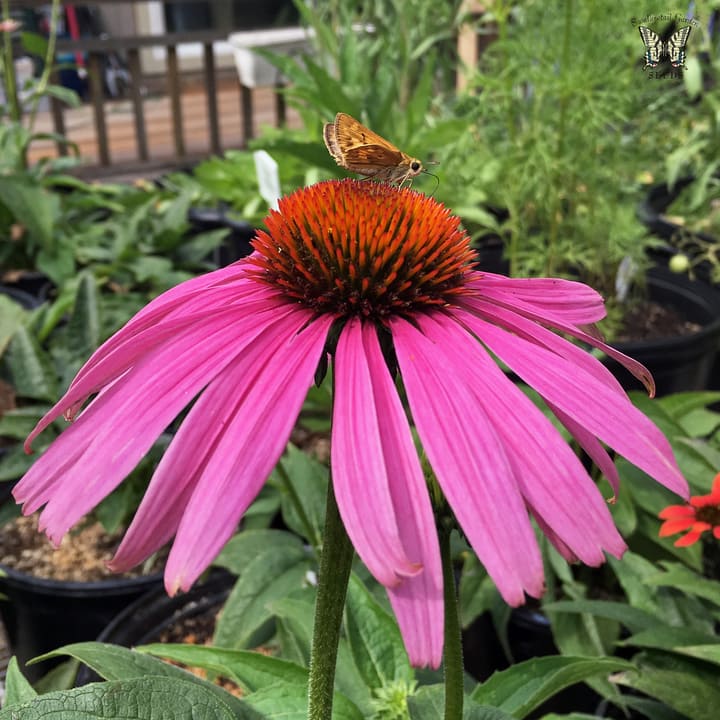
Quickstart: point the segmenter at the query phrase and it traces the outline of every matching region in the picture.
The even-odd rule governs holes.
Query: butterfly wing
[[[669,57],[672,67],[680,67],[684,66],[686,57],[685,48],[691,28],[689,25],[678,30],[671,35],[667,43]]]
[[[639,26],[639,31],[644,44],[646,48],[645,59],[645,63],[643,70],[649,67],[656,67],[660,62],[662,56],[665,52],[664,44],[659,35],[649,28],[644,26]]]

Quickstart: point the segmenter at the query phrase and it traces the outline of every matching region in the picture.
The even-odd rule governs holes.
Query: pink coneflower
[[[281,455],[319,363],[332,355],[335,388],[331,449],[332,480],[340,514],[358,554],[378,581],[387,587],[413,664],[438,666],[443,642],[442,577],[433,511],[410,425],[395,380],[401,378],[416,429],[438,482],[461,527],[507,602],[516,606],[543,593],[543,568],[531,516],[564,556],[595,566],[626,549],[600,492],[554,425],[496,365],[496,356],[534,389],[616,488],[617,478],[606,444],[681,496],[688,492],[665,437],[631,403],[617,381],[598,360],[551,330],[576,337],[611,354],[651,387],[646,369],[603,344],[582,328],[604,317],[603,301],[595,291],[581,284],[557,279],[511,279],[473,269],[475,256],[457,218],[438,202],[419,193],[370,182],[330,181],[297,191],[267,217],[267,232],[259,232],[251,258],[180,285],[154,300],[90,358],[64,396],[31,433],[28,444],[61,413],[77,421],[54,442],[14,490],[26,514],[45,506],[39,524],[55,542],[123,479],[182,409],[195,400],[166,453],[111,565],[118,571],[134,566],[175,536],[165,575],[168,592],[188,588],[223,547]],[[81,414],[83,401],[98,393]]]
[[[698,541],[705,532],[711,532],[716,539],[720,540],[720,472],[714,479],[710,493],[706,495],[691,496],[688,504],[668,506],[659,513],[659,517],[665,521],[660,528],[659,537],[665,537],[687,531],[685,535],[677,539],[673,544],[677,547],[687,547]]]

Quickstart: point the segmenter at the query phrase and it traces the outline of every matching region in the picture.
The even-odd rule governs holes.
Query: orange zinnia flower
[[[668,506],[660,512],[659,517],[665,521],[659,531],[659,537],[664,537],[689,530],[686,534],[675,541],[674,546],[683,547],[691,545],[700,539],[702,533],[711,530],[716,539],[720,539],[720,473],[715,476],[710,494],[699,496],[691,496],[689,504]]]

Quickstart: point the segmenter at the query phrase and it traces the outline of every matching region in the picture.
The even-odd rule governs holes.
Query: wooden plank
[[[208,115],[210,138],[210,149],[213,153],[220,155],[222,151],[221,147],[217,99],[217,89],[215,64],[213,46],[211,42],[204,44],[204,59],[205,89],[207,101]]]
[[[138,156],[140,160],[146,161],[149,157],[143,103],[142,90],[142,73],[138,49],[129,49],[127,55],[128,65],[131,77],[131,94],[132,98],[134,119],[137,142]]]
[[[64,118],[63,103],[53,95],[50,98],[50,106],[53,124],[53,131],[60,136],[66,136],[66,130]],[[68,144],[59,140],[56,144],[57,151],[60,156],[66,156],[68,153]],[[57,70],[53,70],[51,77],[51,84],[59,85],[59,74]]]
[[[173,129],[175,148],[177,156],[181,157],[185,155],[185,147],[183,133],[183,124],[181,100],[181,92],[179,71],[176,47],[171,45],[167,50],[168,92],[170,97],[171,103],[173,123]]]
[[[243,138],[243,146],[247,147],[249,141],[254,137],[253,122],[253,102],[251,89],[244,85],[240,85],[241,99],[241,107]]]
[[[105,166],[111,165],[104,105],[104,86],[102,70],[102,56],[97,53],[89,53],[88,58],[88,67],[90,91],[94,114],[94,119],[100,165]]]
[[[283,91],[284,84],[278,82],[275,86],[276,125],[276,126],[281,128],[286,126],[286,103]]]
[[[162,35],[143,35],[113,36],[100,38],[96,37],[82,37],[77,39],[59,38],[56,43],[58,52],[91,51],[117,52],[127,50],[131,48],[164,47],[176,46],[182,44],[199,43],[203,44],[227,40],[228,30],[204,30],[173,33],[166,33]]]

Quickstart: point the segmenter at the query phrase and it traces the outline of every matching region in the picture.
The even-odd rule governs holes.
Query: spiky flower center
[[[396,314],[411,315],[419,310],[445,305],[463,291],[475,257],[469,245],[470,239],[460,227],[460,220],[439,202],[418,192],[369,181],[332,180],[304,188],[281,200],[279,212],[272,211],[266,220],[267,232],[261,230],[253,244],[257,252],[248,260],[255,265],[258,278],[280,289],[289,297],[321,313],[380,319]]]

